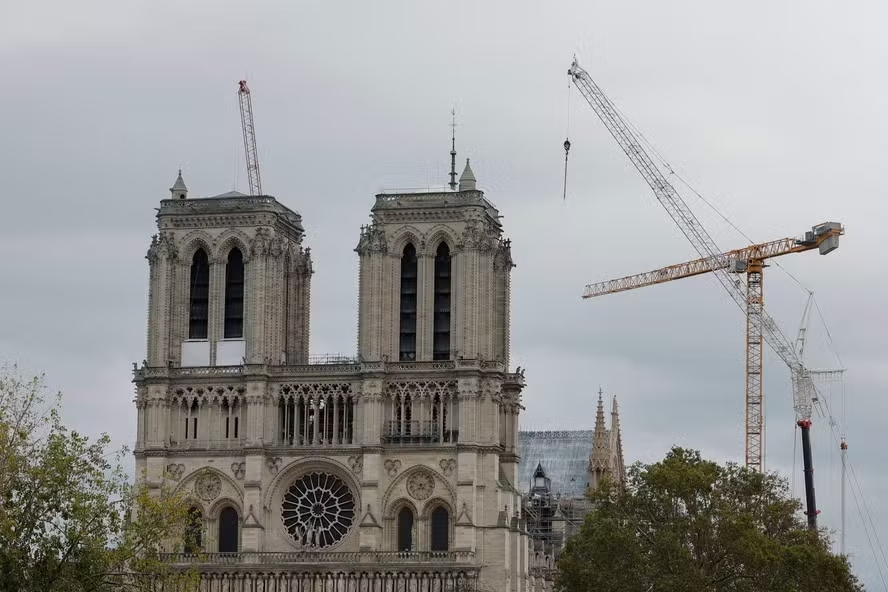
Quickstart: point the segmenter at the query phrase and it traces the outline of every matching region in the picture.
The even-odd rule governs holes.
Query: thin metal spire
[[[452,117],[452,121],[451,125],[452,129],[452,148],[450,152],[451,158],[451,170],[449,174],[450,178],[449,186],[452,191],[456,191],[458,185],[456,179],[456,175],[457,175],[455,166],[456,160],[455,139],[455,130],[456,126],[455,113],[455,108],[452,108],[451,113]]]

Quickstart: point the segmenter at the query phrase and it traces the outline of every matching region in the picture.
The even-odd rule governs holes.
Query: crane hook
[[[564,180],[564,184],[563,201],[567,200],[566,199],[566,187],[567,177],[568,157],[571,144],[567,137],[563,144],[565,152],[565,157]]]

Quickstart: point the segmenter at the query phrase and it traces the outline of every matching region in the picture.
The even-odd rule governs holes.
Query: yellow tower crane
[[[746,463],[760,470],[763,456],[764,427],[762,377],[762,352],[763,348],[762,317],[764,312],[763,287],[763,270],[768,259],[789,254],[818,249],[821,255],[825,255],[838,248],[840,235],[845,234],[841,223],[827,222],[814,227],[801,238],[784,238],[723,253],[715,257],[707,257],[639,274],[587,285],[582,298],[590,298],[634,289],[721,270],[733,273],[747,273],[746,308],[747,331],[746,338],[747,372],[746,376]],[[802,408],[796,407],[797,421],[810,421],[811,407]]]
[[[841,225],[829,223],[817,227],[802,240],[788,239],[789,243],[778,241],[727,253],[718,248],[711,236],[645,149],[644,140],[590,76],[574,59],[568,72],[571,80],[652,190],[656,198],[691,244],[701,259],[684,265],[689,275],[712,272],[730,296],[746,315],[748,338],[746,373],[747,377],[747,415],[746,466],[753,470],[763,471],[761,381],[762,341],[766,342],[788,366],[791,374],[793,403],[797,421],[809,424],[816,390],[809,371],[792,344],[773,319],[763,310],[761,294],[761,272],[766,258],[819,247],[824,254],[837,247],[839,235],[843,233]],[[660,275],[660,282],[682,277],[680,265],[650,273]],[[614,281],[615,291],[648,285],[639,280],[639,286],[629,286],[629,277]],[[731,276],[731,271],[747,271],[749,286],[744,285]],[[570,142],[564,144],[566,165]],[[654,276],[643,273],[651,284]],[[732,261],[729,253],[737,253]]]

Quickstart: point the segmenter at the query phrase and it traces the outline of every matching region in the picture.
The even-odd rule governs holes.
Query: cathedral
[[[171,564],[198,567],[202,590],[429,591],[535,592],[552,589],[553,558],[534,551],[519,482],[518,428],[525,374],[510,369],[510,277],[514,264],[497,208],[478,187],[468,160],[458,182],[452,169],[449,188],[438,192],[378,194],[355,248],[359,261],[357,352],[354,358],[314,356],[309,353],[312,259],[300,215],[271,196],[232,192],[208,198],[190,198],[181,173],[157,211],[157,229],[147,254],[150,278],[146,360],[134,369],[138,424],[135,451],[137,475],[155,492],[168,485],[188,493],[195,522],[194,545],[167,553]]]

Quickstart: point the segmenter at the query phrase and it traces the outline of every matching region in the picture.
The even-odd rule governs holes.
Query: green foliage
[[[42,378],[23,380],[14,368],[0,368],[0,591],[31,592],[129,590],[150,589],[159,582],[165,582],[168,589],[192,589],[197,574],[171,571],[159,554],[169,545],[180,546],[189,507],[182,495],[166,490],[151,492],[145,487],[133,488],[119,463],[126,451],[108,452],[110,440],[106,434],[94,441],[62,425],[59,412],[60,394],[48,399]]]
[[[557,586],[566,592],[808,592],[848,592],[862,590],[845,557],[831,554],[827,532],[809,532],[798,501],[789,497],[787,482],[772,473],[760,474],[734,464],[723,466],[701,458],[699,452],[673,448],[663,461],[648,465],[635,463],[622,487],[607,483],[591,496],[594,509],[589,513],[579,533],[568,542],[558,561]]]

